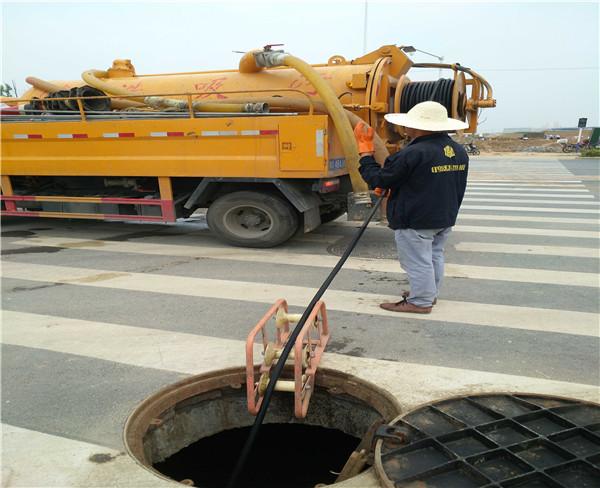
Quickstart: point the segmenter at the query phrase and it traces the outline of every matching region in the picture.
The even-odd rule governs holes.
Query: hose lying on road
[[[283,370],[287,359],[292,349],[297,338],[314,307],[325,292],[350,255],[360,239],[385,197],[385,193],[380,196],[367,217],[335,266],[325,280],[306,308],[300,320],[290,334],[270,377],[269,382],[264,395],[262,403],[247,440],[240,454],[234,470],[228,483],[226,488],[235,488],[238,480],[244,469],[248,457],[252,449],[267,412],[277,381]]]

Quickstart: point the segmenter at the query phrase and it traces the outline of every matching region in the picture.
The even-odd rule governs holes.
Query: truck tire
[[[263,248],[274,247],[290,239],[298,229],[299,219],[297,212],[288,202],[272,194],[249,191],[240,191],[227,194],[220,197],[207,209],[207,222],[210,229],[222,240],[232,245],[244,247]]]

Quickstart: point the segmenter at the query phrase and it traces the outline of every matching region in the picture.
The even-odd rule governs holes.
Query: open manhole
[[[564,398],[524,394],[489,394],[454,398],[426,405],[397,418],[390,424],[379,429],[378,433],[382,438],[377,441],[375,449],[375,469],[385,488],[462,488],[480,487],[491,488],[600,488],[600,405]]]
[[[128,450],[138,463],[163,478],[203,488],[221,488],[226,486],[254,419],[248,412],[245,386],[246,374],[244,369],[234,368],[192,377],[165,388],[144,401],[130,416],[125,426],[125,442]],[[294,417],[293,395],[280,393],[273,396],[263,427],[237,488],[261,487],[312,488],[319,484],[333,484],[351,454],[369,433],[398,415],[401,409],[393,396],[370,383],[337,371],[319,368],[308,414],[303,420]]]

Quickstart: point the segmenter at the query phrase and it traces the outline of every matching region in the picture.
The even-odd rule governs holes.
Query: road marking
[[[22,428],[2,423],[2,487],[21,487],[25,486],[36,487],[110,487],[125,486],[133,488],[163,488],[173,485],[143,469],[129,456],[119,451],[99,445],[57,436]],[[109,462],[91,462],[90,457],[101,453]]]
[[[466,186],[480,186],[502,188],[508,187],[529,188],[561,188],[568,189],[579,188],[583,189],[587,187],[583,182],[571,183],[540,182],[536,180],[529,180],[520,179],[516,180],[504,180],[504,183],[497,183],[485,182],[481,180],[469,181]]]
[[[478,192],[471,191],[467,191],[464,196],[472,196],[476,197],[481,196],[492,196],[507,197],[514,196],[521,197],[523,196],[539,198],[564,198],[587,199],[595,199],[594,195],[588,194],[583,195],[559,194],[551,194],[547,193],[539,194],[527,194],[523,192],[518,193],[512,192],[502,192],[476,191]],[[513,199],[506,199],[511,201]]]
[[[223,368],[243,366],[245,358],[245,342],[186,333],[26,313],[6,311],[4,316],[7,333],[2,336],[3,343],[58,352],[66,354],[73,354],[140,367],[166,370],[187,374],[198,374]],[[357,374],[380,385],[384,384],[390,392],[410,391],[409,395],[400,395],[399,401],[416,403],[430,400],[432,391],[444,395],[440,390],[449,391],[464,388],[488,389],[492,391],[506,390],[537,391],[548,388],[561,388],[562,393],[578,391],[574,396],[597,395],[597,387],[588,385],[515,375],[430,365],[352,357],[328,351],[324,356],[321,364],[326,367]],[[260,317],[249,318],[248,331],[253,327]],[[336,324],[332,324],[334,336]]]
[[[521,179],[497,179],[493,180],[487,179],[481,179],[477,178],[469,181],[470,184],[479,183],[496,186],[513,185],[520,185],[518,186],[529,185],[542,186],[546,185],[551,186],[572,186],[569,184],[575,184],[581,186],[585,186],[582,182],[582,180],[541,180],[537,179],[534,181],[525,181]]]
[[[595,248],[567,247],[568,246],[541,246],[531,245],[509,244],[471,242],[470,242],[459,242],[453,246],[457,251],[476,252],[482,252],[537,255],[562,256],[589,258],[600,259],[600,251]]]
[[[147,273],[124,272],[12,262],[3,262],[2,277],[40,282],[62,283],[78,286],[92,286],[102,288],[230,300],[271,304],[283,296],[290,305],[303,307],[309,303],[317,288],[267,283],[197,278]],[[441,300],[434,309],[433,313],[426,315],[414,314],[409,317],[413,320],[423,320],[439,322],[449,327],[454,327],[453,323],[560,333],[597,337],[599,330],[598,317],[595,313],[503,305]],[[398,296],[382,296],[377,294],[329,289],[323,296],[330,310],[399,318],[398,314],[381,309],[378,303],[398,300]]]
[[[585,205],[596,206],[600,205],[600,202],[596,201],[591,202],[571,201],[562,201],[558,202],[555,200],[540,200],[530,199],[508,198],[465,198],[463,202],[494,202],[517,203],[534,203],[541,204],[580,205]]]
[[[489,234],[518,235],[546,236],[551,237],[591,238],[596,239],[600,238],[600,231],[594,231],[571,230],[559,229],[549,229],[527,228],[513,227],[491,226],[471,226],[460,224],[453,227],[454,232]],[[354,222],[348,221],[337,221],[331,224],[338,226],[347,226],[352,227],[358,225]],[[380,224],[376,222],[375,226]]]
[[[584,213],[589,214],[598,214],[598,209],[565,208],[535,207],[530,207],[486,205],[465,205],[461,205],[461,209],[480,210],[510,211],[525,212],[548,213],[567,213],[580,214]],[[509,202],[513,204],[517,202]]]
[[[585,187],[585,183],[581,180],[569,182],[561,180],[562,181],[557,182],[546,180],[537,180],[533,181],[529,180],[518,180],[512,179],[496,180],[492,181],[480,179],[469,179],[467,182],[468,185],[476,185],[500,187],[505,186],[526,186],[537,187],[541,186],[556,187],[565,187],[570,188],[581,187]]]
[[[14,243],[26,246],[48,246],[150,255],[192,257],[274,264],[280,264],[288,266],[305,266],[331,268],[340,260],[337,256],[313,254],[304,254],[293,252],[223,247],[199,247],[192,245],[178,245],[141,242],[97,241],[93,240],[58,238],[30,238]],[[446,263],[445,272],[446,277],[547,284],[551,283],[561,285],[594,287],[599,286],[596,273],[556,271],[524,268],[479,266]],[[345,268],[361,271],[372,271],[386,273],[402,271],[400,265],[396,259],[351,258],[345,263]],[[181,236],[178,241],[186,240],[193,244],[193,238]]]
[[[575,188],[569,189],[540,187],[536,188],[530,187],[501,187],[481,186],[467,185],[467,191],[487,191],[494,192],[522,191],[523,193],[527,193],[531,192],[533,194],[537,192],[561,193],[590,193],[587,188]]]
[[[468,233],[492,234],[515,235],[530,235],[537,236],[560,237],[585,238],[591,238],[596,239],[600,238],[600,232],[596,231],[563,230],[557,229],[544,229],[530,228],[508,227],[475,226],[456,225],[453,230],[460,233],[470,232]]]
[[[516,221],[536,223],[556,223],[579,224],[584,224],[596,226],[600,225],[600,219],[571,218],[567,217],[552,217],[530,216],[529,215],[523,216],[501,215],[466,213],[461,211],[458,216],[458,221],[465,220],[511,221]]]

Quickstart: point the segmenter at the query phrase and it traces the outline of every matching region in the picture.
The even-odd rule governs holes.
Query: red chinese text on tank
[[[228,77],[219,77],[206,82],[198,83],[194,83],[194,91],[199,92],[217,92],[224,84]],[[229,97],[219,93],[202,93],[194,96],[194,98],[199,99],[207,98],[213,96],[219,99],[225,99]]]

